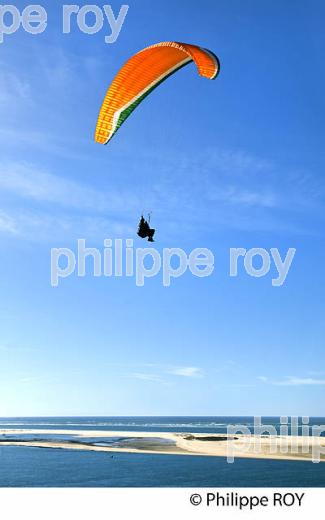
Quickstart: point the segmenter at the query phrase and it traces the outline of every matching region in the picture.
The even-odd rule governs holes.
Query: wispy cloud
[[[0,344],[0,352],[10,353],[13,352],[24,352],[28,353],[37,350],[36,347],[26,346],[17,345],[7,344]]]
[[[146,363],[142,365],[143,370],[141,371],[133,372],[129,374],[129,377],[146,381],[167,384],[175,383],[175,377],[186,378],[202,378],[204,374],[202,369],[198,367],[186,366],[181,367],[173,366],[161,365],[149,363]],[[146,369],[150,369],[150,371],[146,371]]]
[[[29,376],[21,377],[19,381],[21,383],[25,384],[50,383],[54,383],[59,381],[59,380],[56,376],[52,375],[42,375],[38,376],[37,375],[33,376]]]
[[[325,376],[325,371],[323,370],[311,370],[309,371],[308,372],[308,376],[314,376],[312,377],[316,376],[318,377],[321,376]]]
[[[84,185],[80,182],[53,174],[35,165],[22,162],[11,162],[0,164],[0,190],[5,190],[17,196],[35,201],[53,203],[68,207],[86,210],[91,209],[97,212],[113,212],[125,208],[126,194],[113,191],[103,193],[88,185]],[[132,201],[129,193],[126,198],[129,206]],[[133,197],[133,203],[137,199]]]
[[[325,379],[306,378],[292,377],[287,377],[287,378],[281,381],[277,381],[273,384],[275,384],[279,386],[290,386],[311,385],[325,385]]]
[[[10,157],[10,151],[15,153],[18,146],[21,151],[22,157],[26,150],[33,151],[35,156],[40,152],[44,152],[50,155],[54,155],[61,158],[80,161],[89,159],[87,155],[80,147],[80,141],[75,140],[72,135],[66,136],[60,135],[53,132],[49,135],[48,131],[45,139],[44,131],[27,126],[19,128],[7,125],[0,126],[0,148],[2,156]]]
[[[43,380],[45,378],[38,376],[30,376],[28,377],[24,377],[20,379],[20,382],[23,383],[36,383]]]
[[[154,168],[155,173],[150,194],[157,206],[163,208],[171,214],[175,220],[181,215],[176,224],[182,227],[185,219],[191,225],[192,233],[202,222],[216,225],[225,229],[261,230],[315,233],[314,225],[309,231],[307,216],[321,213],[325,196],[325,183],[311,172],[302,171],[294,166],[289,167],[238,149],[231,150],[211,149],[207,148],[201,153],[192,154],[165,150],[163,155],[158,152],[139,151],[132,165],[131,169],[148,176]],[[303,222],[298,219],[299,214],[304,215]],[[160,166],[158,172],[155,166],[158,162]],[[168,202],[166,202],[166,193],[168,193]],[[182,211],[175,211],[181,207]]]
[[[21,235],[25,237],[40,240],[64,236],[70,239],[82,236],[105,237],[108,233],[123,236],[134,232],[133,228],[127,221],[126,217],[132,213],[138,205],[137,199],[135,195],[126,190],[122,191],[117,190],[101,191],[81,182],[54,174],[32,164],[17,161],[0,163],[0,201],[2,194],[3,206],[10,206],[0,210],[0,232]]]
[[[30,85],[27,80],[22,79],[22,78],[13,72],[4,70],[4,66],[1,62],[1,68],[2,72],[0,76],[0,105],[1,109],[9,109],[10,106],[14,108],[19,101],[22,100],[25,102],[30,96]]]
[[[325,379],[320,379],[309,377],[303,377],[287,376],[283,379],[277,380],[270,379],[264,376],[259,376],[258,378],[261,382],[266,383],[277,386],[314,386],[325,385]]]
[[[209,195],[210,200],[213,200],[217,202],[226,202],[232,205],[252,207],[253,206],[269,208],[277,207],[279,201],[275,192],[271,190],[263,189],[260,191],[255,191],[233,185],[229,185],[224,187],[220,187],[213,189]]]
[[[199,378],[203,377],[203,370],[197,367],[175,367],[170,369],[167,372],[172,375],[184,377],[195,378]]]
[[[53,173],[49,168],[24,161],[10,160],[0,162],[0,194],[6,202],[8,196],[14,198],[16,204],[10,206],[10,213],[4,202],[0,222],[0,231],[12,233],[22,230],[22,234],[41,237],[51,233],[51,225],[56,236],[61,228],[65,231],[65,236],[75,239],[75,230],[79,229],[82,236],[87,236],[87,221],[93,229],[128,230],[133,233],[140,207],[156,208],[155,217],[164,221],[164,231],[167,236],[182,233],[186,227],[191,234],[199,232],[202,222],[227,229],[234,228],[249,230],[261,229],[294,232],[298,231],[296,215],[298,208],[306,210],[308,199],[311,206],[319,204],[325,191],[324,186],[314,186],[312,178],[302,174],[288,175],[289,180],[279,182],[279,175],[270,163],[241,152],[214,151],[211,158],[207,152],[208,159],[186,156],[175,162],[167,153],[165,158],[151,156],[145,161],[141,151],[132,162],[126,151],[125,160],[121,165],[128,164],[128,175],[137,179],[135,184],[125,177],[126,181],[102,186],[96,179],[96,186],[89,182],[83,182],[66,173]],[[153,162],[160,164],[159,171],[155,171],[151,184],[147,186],[148,174],[154,169]],[[299,231],[305,231],[305,218],[302,224],[303,230],[299,224]],[[73,215],[78,211],[78,223]],[[143,182],[146,186],[144,203]],[[37,141],[38,133],[31,139]],[[175,190],[175,183],[182,188]],[[35,234],[38,224],[40,232]],[[290,219],[290,210],[294,218]],[[65,213],[58,209],[64,208]]]
[[[161,377],[159,375],[146,373],[132,373],[131,376],[133,378],[145,381],[158,383],[165,384],[168,382]]]
[[[104,238],[114,236],[123,237],[132,236],[134,230],[130,223],[117,218],[111,218],[98,215],[72,215],[68,212],[53,213],[37,210],[24,210],[17,208],[13,210],[11,215],[0,216],[0,233],[4,233],[9,236],[22,238],[32,242],[38,242],[59,241],[65,243],[76,240],[81,237],[95,242],[102,245]]]
[[[17,226],[15,220],[5,213],[1,211],[0,212],[0,232],[4,232],[12,234],[17,234],[18,231]]]
[[[82,109],[86,98],[91,91],[95,94],[102,83],[102,76],[106,70],[107,64],[112,58],[102,60],[92,55],[71,53],[57,43],[53,46],[44,41],[43,52],[36,52],[32,46],[24,49],[25,53],[34,57],[30,60],[25,60],[17,55],[12,60],[8,54],[7,59],[1,58],[0,63],[1,68],[0,87],[0,134],[2,138],[0,145],[2,157],[16,157],[18,152],[37,155],[39,151],[66,158],[87,160],[87,154],[84,154],[82,141],[87,141],[87,134],[82,135],[80,131],[80,116],[88,111]],[[92,140],[92,127],[89,134],[89,142]]]

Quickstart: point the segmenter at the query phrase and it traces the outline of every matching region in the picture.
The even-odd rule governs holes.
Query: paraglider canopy
[[[95,140],[101,144],[107,144],[126,119],[145,97],[149,94],[168,77],[186,65],[193,61],[196,65],[200,75],[209,79],[215,79],[219,72],[220,68],[219,60],[212,52],[198,46],[177,42],[161,42],[148,47],[134,55],[128,60],[120,70],[109,87],[99,114],[95,135]]]

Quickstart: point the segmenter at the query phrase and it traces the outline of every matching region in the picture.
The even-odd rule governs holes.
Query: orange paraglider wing
[[[98,143],[107,144],[122,124],[132,112],[150,92],[171,75],[192,61],[196,64],[199,74],[209,79],[215,79],[219,72],[220,66],[218,58],[211,52],[198,46],[176,42],[163,42],[148,47],[131,57],[120,70],[109,87],[102,105],[96,126],[95,139]]]

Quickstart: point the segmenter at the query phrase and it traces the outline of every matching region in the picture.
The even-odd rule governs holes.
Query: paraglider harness
[[[148,221],[144,218],[142,214],[138,227],[138,229],[137,234],[142,238],[148,238],[148,242],[154,242],[153,237],[155,233],[155,229],[150,228],[150,213],[148,216]]]

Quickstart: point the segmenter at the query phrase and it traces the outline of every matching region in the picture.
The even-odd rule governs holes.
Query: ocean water
[[[0,487],[194,487],[205,487],[296,486],[325,487],[325,462],[317,464],[307,461],[283,461],[236,458],[234,464],[228,464],[226,458],[159,454],[138,454],[97,452],[62,449],[4,446],[0,447]],[[30,429],[136,431],[169,431],[201,433],[226,433],[228,424],[241,424],[253,430],[253,417],[77,417],[53,417],[49,418],[0,418],[0,428],[17,428],[25,430],[27,436]],[[262,417],[262,423],[275,427],[279,433],[280,417]],[[309,425],[325,425],[325,417],[315,417],[309,419]]]

